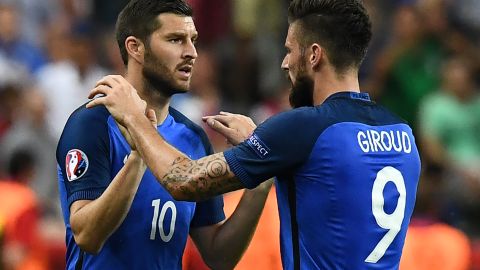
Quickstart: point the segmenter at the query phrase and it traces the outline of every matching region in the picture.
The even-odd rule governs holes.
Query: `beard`
[[[145,82],[146,88],[161,94],[166,97],[170,97],[175,94],[180,93],[184,93],[189,90],[175,84],[175,79],[174,81],[173,75],[165,63],[164,63],[157,57],[152,53],[151,49],[147,47],[145,53],[145,63],[142,72]]]
[[[291,81],[292,86],[289,97],[289,101],[292,108],[296,108],[303,107],[307,106],[312,107],[314,106],[313,96],[313,92],[314,86],[313,79],[308,76],[306,70],[306,64],[304,60],[299,63],[299,69],[297,73],[297,77],[294,84],[292,79],[289,77],[290,83]],[[302,55],[301,59],[304,59],[304,56]]]
[[[295,83],[292,83],[292,88],[290,92],[289,99],[290,104],[293,108],[297,108],[307,106],[312,107],[314,106],[313,95],[313,80],[306,75],[303,76],[296,79]]]

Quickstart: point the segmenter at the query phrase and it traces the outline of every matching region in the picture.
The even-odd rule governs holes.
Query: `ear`
[[[316,69],[321,65],[324,51],[322,47],[317,43],[313,43],[310,48],[310,53],[309,62],[313,70],[314,69],[315,70]]]
[[[128,53],[131,58],[135,61],[141,64],[145,63],[144,62],[145,45],[144,44],[141,40],[135,37],[131,36],[130,36],[126,38],[125,42],[125,46]]]

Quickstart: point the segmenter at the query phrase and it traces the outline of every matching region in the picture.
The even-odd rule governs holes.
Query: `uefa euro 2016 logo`
[[[78,179],[79,178],[84,175],[88,168],[89,162],[88,163],[88,158],[85,153],[80,150],[76,149],[72,149],[67,153],[66,158],[66,168],[67,178],[69,181],[73,181]]]

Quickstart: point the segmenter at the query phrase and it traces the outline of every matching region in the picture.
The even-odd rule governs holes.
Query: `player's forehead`
[[[291,48],[297,45],[298,43],[298,36],[300,31],[299,30],[299,26],[298,22],[292,22],[294,23],[290,23],[285,41],[285,47],[290,48]]]
[[[170,13],[163,13],[158,15],[157,19],[160,25],[156,32],[159,32],[160,34],[181,33],[189,35],[198,35],[192,16],[187,16]]]

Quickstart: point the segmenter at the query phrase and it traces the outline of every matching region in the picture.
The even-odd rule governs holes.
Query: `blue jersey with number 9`
[[[285,269],[398,269],[407,229],[413,211],[420,171],[420,160],[414,137],[409,126],[385,109],[371,101],[366,93],[343,92],[332,95],[320,106],[295,109],[271,118],[257,128],[250,138],[237,147],[224,153],[230,167],[247,187],[253,187],[272,176],[277,176],[277,194],[281,224],[281,243],[282,261]]]
[[[121,226],[108,238],[98,255],[89,254],[81,250],[74,240],[69,220],[71,204],[78,200],[94,200],[102,195],[125,163],[131,150],[108,111],[103,107],[87,109],[83,106],[71,115],[65,127],[57,148],[59,184],[62,210],[66,227],[67,270],[80,269],[143,269],[181,269],[182,256],[190,228],[215,224],[224,219],[223,206],[223,199],[219,197],[199,203],[175,201],[171,196],[157,181],[148,168],[141,181],[129,211]],[[170,109],[169,114],[163,123],[157,128],[159,133],[172,145],[193,159],[197,159],[212,153],[211,146],[202,130],[174,109]],[[94,221],[100,224],[106,220],[101,219]]]

